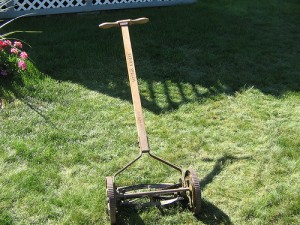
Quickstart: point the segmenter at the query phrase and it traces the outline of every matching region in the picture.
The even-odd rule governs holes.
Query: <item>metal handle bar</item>
[[[124,26],[132,25],[137,24],[143,24],[148,22],[149,20],[148,18],[142,17],[144,18],[140,18],[132,20],[131,19],[121,20],[114,22],[106,22],[99,25],[99,28],[108,29],[108,28]]]

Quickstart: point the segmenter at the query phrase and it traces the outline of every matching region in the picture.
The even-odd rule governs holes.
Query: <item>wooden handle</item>
[[[140,97],[138,85],[136,72],[135,67],[130,38],[129,30],[128,26],[123,25],[125,26],[121,26],[122,35],[123,39],[125,53],[128,72],[133,103],[135,116],[139,142],[140,149],[142,153],[149,152],[150,150],[146,131],[145,126],[144,119],[142,111],[142,107]]]
[[[114,22],[106,22],[99,25],[100,28],[106,29],[114,27],[125,26],[127,26],[137,24],[143,24],[148,22],[149,20],[148,18],[142,17],[144,18],[140,18],[132,20],[131,19],[121,20]]]

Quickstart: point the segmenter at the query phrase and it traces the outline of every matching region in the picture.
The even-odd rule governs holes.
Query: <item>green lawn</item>
[[[297,0],[277,1],[199,0],[197,4],[168,7],[110,11],[88,14],[23,18],[6,27],[11,30],[28,30],[43,31],[39,34],[18,34],[19,38],[29,43],[33,48],[26,48],[33,62],[29,67],[29,73],[16,80],[1,79],[0,96],[6,103],[0,114],[0,224],[109,224],[106,210],[105,177],[114,173],[139,153],[135,123],[120,29],[99,30],[98,25],[103,22],[128,18],[149,17],[150,24],[130,27],[130,31],[149,140],[153,153],[185,168],[192,165],[201,180],[203,200],[203,213],[197,218],[187,209],[178,205],[170,208],[124,209],[119,215],[118,220],[122,224],[300,224],[300,153],[300,4]],[[144,156],[136,165],[117,178],[117,185],[145,182],[178,181],[179,175]]]

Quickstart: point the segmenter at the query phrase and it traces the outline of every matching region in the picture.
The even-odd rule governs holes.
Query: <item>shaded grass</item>
[[[123,49],[120,31],[115,29],[103,30],[97,29],[98,24],[102,22],[131,17],[149,16],[150,24],[143,26],[136,26],[130,29],[136,61],[138,75],[141,81],[141,89],[144,107],[156,113],[164,112],[175,109],[184,103],[196,101],[222,93],[231,94],[244,88],[253,86],[268,94],[279,96],[288,91],[299,91],[299,47],[297,43],[299,36],[299,18],[296,12],[299,7],[297,3],[292,1],[283,3],[269,0],[263,3],[256,1],[249,2],[225,1],[215,1],[214,3],[203,1],[193,5],[186,5],[173,7],[136,10],[108,11],[93,15],[67,15],[52,17],[50,21],[47,17],[29,18],[20,22],[17,28],[27,30],[43,30],[42,34],[22,37],[31,41],[33,49],[40,49],[30,54],[41,70],[57,80],[70,81],[83,85],[90,89],[126,100],[130,100]]]
[[[124,209],[118,218],[121,224],[179,224],[227,224],[299,224],[299,120],[300,116],[299,93],[299,47],[297,41],[299,37],[299,4],[295,1],[248,1],[202,1],[194,5],[159,8],[102,12],[98,14],[74,15],[28,18],[15,24],[15,28],[27,30],[43,30],[42,34],[21,36],[34,47],[28,51],[35,64],[29,66],[29,74],[21,79],[1,83],[1,94],[9,103],[0,112],[1,122],[0,165],[0,224],[107,224],[105,186],[105,176],[111,175],[136,156],[138,152],[134,120],[120,34],[118,30],[97,30],[97,24],[129,17],[149,16],[151,24],[132,27],[131,33],[150,143],[154,153],[185,168],[192,165],[200,177],[203,191],[203,212],[197,219],[181,205],[164,209],[153,208],[140,210]],[[144,157],[117,180],[118,184],[157,181],[178,180],[178,174]]]

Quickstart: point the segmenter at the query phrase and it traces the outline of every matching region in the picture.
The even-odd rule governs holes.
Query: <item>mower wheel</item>
[[[115,186],[113,181],[113,177],[109,176],[110,177],[106,177],[106,185],[107,203],[108,201],[107,208],[107,212],[110,218],[111,225],[112,224],[116,224],[117,205],[117,201],[116,197]]]
[[[200,214],[201,210],[201,194],[200,183],[198,178],[194,170],[192,169],[190,169],[185,172],[184,182],[184,186],[189,188],[189,191],[187,191],[187,196],[189,200],[189,205],[191,209],[194,213],[196,215]]]

